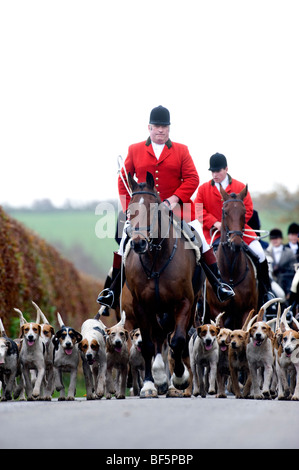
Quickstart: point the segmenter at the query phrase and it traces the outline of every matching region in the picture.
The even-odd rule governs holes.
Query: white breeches
[[[198,219],[196,219],[188,223],[198,234],[199,235],[202,242],[202,252],[204,253],[210,249],[211,248],[209,244],[207,242],[203,233],[202,226]]]
[[[290,291],[294,293],[298,292],[297,291],[297,287],[299,282],[299,270],[298,268],[294,276],[291,286]]]
[[[250,249],[258,256],[260,264],[261,263],[266,259],[265,253],[259,241],[257,240],[253,240],[249,245]]]
[[[190,222],[189,221],[189,225],[194,228],[200,237],[202,241],[202,252],[204,253],[210,249],[211,248],[209,244],[207,242],[203,233],[201,223],[196,219]],[[122,235],[122,239],[121,239],[119,248],[118,252],[122,257],[124,253],[124,246],[127,236],[126,232],[126,228],[130,225],[129,221],[125,221],[124,227]]]

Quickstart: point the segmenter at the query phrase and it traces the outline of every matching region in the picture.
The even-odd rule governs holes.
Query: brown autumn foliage
[[[35,320],[36,312],[31,302],[37,303],[46,315],[50,323],[57,327],[56,312],[58,311],[66,324],[70,324],[79,329],[83,321],[94,316],[99,308],[96,299],[99,292],[103,287],[103,282],[93,278],[76,270],[72,263],[63,258],[57,250],[33,232],[11,217],[0,207],[0,315],[7,333],[11,333],[19,324],[19,318],[13,307],[19,308],[28,320]]]

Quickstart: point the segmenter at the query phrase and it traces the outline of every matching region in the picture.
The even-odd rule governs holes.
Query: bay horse
[[[247,254],[248,248],[243,239],[246,209],[243,201],[247,194],[248,190],[247,184],[239,194],[233,193],[229,194],[220,186],[220,192],[223,200],[220,241],[216,254],[218,267],[221,273],[223,280],[233,288],[235,296],[224,302],[220,303],[214,293],[209,283],[207,281],[207,302],[211,320],[215,319],[220,312],[225,312],[222,321],[227,328],[234,329],[241,329],[249,312],[253,309],[257,312],[258,304],[258,292],[256,276],[256,270],[252,261]]]
[[[128,207],[130,226],[127,232],[130,238],[125,251],[124,262],[126,282],[132,296],[134,314],[142,336],[142,352],[145,362],[145,372],[144,385],[140,393],[141,398],[155,397],[168,391],[168,379],[162,357],[163,346],[167,339],[171,353],[170,369],[172,385],[177,389],[184,390],[191,384],[188,366],[188,332],[193,323],[198,294],[204,282],[204,274],[196,258],[194,250],[186,248],[186,241],[174,220],[172,211],[161,200],[154,186],[154,179],[151,173],[147,172],[146,182],[138,184],[129,173],[128,180],[132,193],[131,199]]]

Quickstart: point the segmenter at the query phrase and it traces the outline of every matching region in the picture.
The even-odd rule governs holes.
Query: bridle
[[[224,244],[231,245],[232,243],[231,235],[236,236],[242,237],[241,238],[243,244],[243,238],[244,232],[239,230],[229,230],[229,229],[226,223],[224,225],[226,237],[226,241],[221,243]],[[230,202],[240,202],[244,206],[243,200],[237,198],[232,195],[236,193],[232,193],[231,196],[233,197],[223,202],[222,213],[222,221],[225,221],[225,204],[229,203]]]
[[[159,270],[156,270],[156,264],[160,252],[161,252],[164,240],[169,237],[170,229],[173,224],[173,212],[169,209],[169,219],[167,232],[159,241],[159,243],[154,243],[153,233],[156,225],[157,217],[160,219],[159,222],[161,224],[161,209],[159,212],[159,204],[163,204],[157,194],[153,192],[144,190],[140,190],[132,193],[132,198],[136,195],[149,195],[154,196],[157,201],[152,223],[148,226],[144,227],[129,227],[127,231],[128,236],[131,238],[131,248],[134,244],[132,237],[134,233],[139,233],[146,230],[150,234],[146,238],[146,244],[143,251],[139,253],[140,262],[145,273],[148,279],[155,279],[155,293],[158,305],[160,301],[159,286],[159,280],[160,276],[172,260],[178,247],[178,234],[176,229],[175,231],[176,235],[176,239],[173,245],[172,250],[168,258]],[[142,256],[148,251],[153,252],[152,263],[150,267],[147,267]]]
[[[233,245],[233,238],[238,235],[241,239],[241,252],[244,248],[245,244],[243,238],[244,232],[239,230],[229,230],[229,229],[226,223],[224,225],[226,237],[226,242],[220,242],[222,246],[227,246],[231,249]],[[238,282],[234,282],[233,275],[234,269],[237,263],[238,257],[235,257],[232,263],[227,260],[229,268],[230,275],[229,284],[233,287],[239,284],[244,280],[247,275],[249,269],[246,256],[246,264],[244,273],[242,277]],[[235,193],[231,193],[231,198],[223,202],[222,213],[222,221],[225,221],[225,204],[232,202],[241,202],[244,207],[244,200],[234,197]],[[226,250],[222,250],[226,258],[227,256]]]
[[[136,195],[147,195],[154,196],[157,202],[155,203],[154,212],[151,223],[147,226],[135,227],[132,227],[131,223],[127,230],[127,234],[131,240],[131,247],[132,245],[132,238],[135,233],[142,237],[143,236],[146,242],[146,245],[144,251],[145,253],[148,248],[150,252],[154,250],[160,251],[162,247],[164,241],[169,235],[171,226],[173,222],[173,212],[169,209],[169,221],[167,230],[165,234],[158,243],[154,243],[154,231],[156,226],[157,218],[159,218],[159,222],[161,222],[161,211],[159,211],[159,205],[162,204],[158,195],[154,192],[144,190],[140,190],[132,193],[132,198]],[[143,235],[142,231],[150,234],[147,236]]]

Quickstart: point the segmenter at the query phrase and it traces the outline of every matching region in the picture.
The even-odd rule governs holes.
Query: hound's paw
[[[255,394],[254,397],[254,399],[260,400],[264,399],[264,395],[262,394]]]

